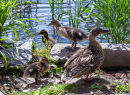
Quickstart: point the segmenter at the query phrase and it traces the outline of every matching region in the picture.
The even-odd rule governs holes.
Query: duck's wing
[[[91,67],[93,67],[94,66],[93,61],[93,59],[95,55],[92,54],[94,53],[90,52],[92,51],[86,48],[78,50],[69,60],[68,58],[68,60],[65,64],[64,69],[65,67],[66,77],[80,77],[81,76],[91,69]]]
[[[79,40],[88,39],[87,35],[84,33],[85,32],[77,28],[69,27],[64,27],[66,30],[68,35],[73,39],[78,41]]]
[[[36,61],[35,63],[31,64],[26,68],[24,72],[23,77],[30,77],[35,76],[35,75],[38,71],[37,63],[38,64]]]
[[[82,48],[80,49],[73,54],[67,61],[64,65],[64,69],[65,68],[71,64],[75,59],[81,55],[82,55],[82,54],[85,49],[86,48]]]
[[[56,41],[51,37],[49,37],[49,41],[50,41],[52,45],[56,44]]]

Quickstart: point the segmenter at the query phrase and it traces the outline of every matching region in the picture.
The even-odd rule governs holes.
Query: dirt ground
[[[129,83],[130,81],[130,70],[111,71],[103,71],[97,70],[96,72],[91,75],[90,74],[90,78],[93,78],[93,80],[88,82],[85,82],[83,79],[84,75],[82,78],[75,78],[66,81],[67,84],[72,83],[74,83],[80,86],[80,88],[76,90],[71,90],[71,88],[68,92],[68,95],[98,95],[115,94],[119,94],[121,93],[117,93],[113,88],[115,88],[113,87],[120,83],[121,84]],[[0,95],[9,95],[9,92],[12,93],[15,91],[22,91],[24,92],[33,90],[37,90],[38,88],[42,88],[46,86],[47,84],[54,83],[58,83],[60,79],[61,74],[57,74],[53,76],[55,77],[49,78],[51,77],[40,77],[40,85],[36,85],[33,78],[23,78],[20,76],[16,78],[15,77],[17,76],[12,75],[0,76]],[[129,95],[130,95],[128,92],[123,92],[120,94]],[[122,75],[123,74],[125,75]]]

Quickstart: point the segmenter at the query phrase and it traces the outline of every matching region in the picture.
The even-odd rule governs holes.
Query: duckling
[[[25,70],[23,76],[23,78],[32,77],[30,78],[35,78],[36,85],[37,84],[39,84],[38,78],[40,77],[42,73],[48,72],[50,68],[50,64],[49,66],[50,63],[46,57],[42,56],[40,56],[40,60],[39,58],[40,62],[35,62],[29,65]]]
[[[60,22],[57,20],[52,20],[50,24],[47,26],[52,26],[50,25],[56,26],[56,30],[58,35],[61,36],[65,37],[66,38],[71,41],[72,41],[72,46],[75,51],[77,42],[78,41],[88,40],[88,36],[81,30],[77,28],[71,27],[65,27],[61,26]]]
[[[104,30],[100,28],[95,28],[91,30],[89,34],[89,45],[87,47],[83,48],[80,49],[71,56],[67,61],[64,66],[64,73],[62,75],[61,80],[63,81],[67,78],[71,77],[74,78],[81,77],[83,75],[87,75],[85,79],[85,81],[89,81],[90,79],[89,80],[88,75],[94,72],[103,64],[104,58],[104,52],[101,45],[95,40],[95,37],[102,33],[106,33],[110,31],[108,30]]]
[[[45,45],[47,40],[49,42],[49,46],[53,47],[54,45],[55,43],[56,45],[56,41],[52,38],[48,36],[48,34],[47,30],[43,29],[42,29],[38,35],[43,35],[42,38],[43,43],[44,43]]]

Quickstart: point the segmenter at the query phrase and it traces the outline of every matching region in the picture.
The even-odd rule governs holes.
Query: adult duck
[[[77,42],[78,41],[88,40],[88,36],[81,30],[77,28],[71,27],[67,27],[61,26],[60,22],[57,20],[52,20],[50,24],[47,26],[52,26],[50,25],[56,26],[56,30],[58,35],[61,36],[65,37],[66,38],[71,41],[72,41],[72,46],[75,51]]]
[[[96,41],[95,37],[102,33],[106,33],[110,30],[104,30],[100,28],[95,28],[91,30],[89,34],[89,45],[87,47],[83,48],[80,49],[71,56],[65,64],[64,67],[64,73],[62,75],[61,80],[63,80],[67,78],[68,77],[76,78],[77,77],[81,77],[82,75],[86,75],[88,76],[84,79],[87,81],[89,81],[89,77],[88,79],[89,74],[93,73],[94,72],[103,64],[104,58],[104,52],[101,45]]]

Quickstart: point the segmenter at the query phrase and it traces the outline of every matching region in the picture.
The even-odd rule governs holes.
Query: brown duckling
[[[43,29],[42,29],[38,35],[43,35],[42,38],[43,43],[46,44],[46,40],[50,45],[51,47],[55,46],[53,45],[56,44],[56,41],[52,38],[48,36],[48,34],[47,30]]]
[[[71,41],[72,41],[72,48],[73,46],[75,51],[77,42],[78,41],[88,40],[88,36],[81,30],[77,28],[71,27],[65,27],[61,26],[60,22],[57,20],[52,20],[50,24],[47,26],[52,26],[50,25],[56,26],[56,30],[58,35],[61,36],[65,37],[66,38]]]
[[[41,74],[49,71],[50,67],[49,63],[50,65],[50,63],[46,57],[42,56],[40,56],[40,62],[35,62],[29,65],[25,70],[23,76],[24,78],[27,77],[35,78],[35,81],[38,85],[39,83],[38,78],[39,78]]]
[[[104,58],[104,52],[101,45],[95,40],[95,37],[102,33],[106,33],[110,31],[108,30],[104,30],[100,28],[95,28],[91,30],[89,34],[89,45],[87,47],[80,49],[71,56],[67,61],[64,66],[64,73],[62,75],[61,80],[65,80],[63,79],[71,77],[73,78],[80,77],[83,75],[87,75],[88,76],[84,79],[87,81],[89,81],[88,75],[94,72],[103,64]]]

